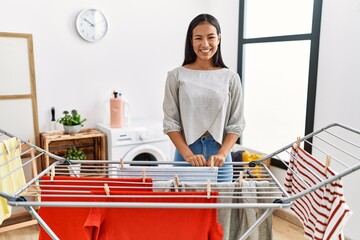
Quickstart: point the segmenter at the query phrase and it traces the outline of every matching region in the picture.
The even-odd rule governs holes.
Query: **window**
[[[305,135],[313,131],[315,99],[316,92],[317,68],[322,1],[314,0],[240,0],[239,19],[238,71],[244,87],[245,117],[247,124],[241,142],[246,147],[266,153],[271,153],[296,140],[296,137]]]

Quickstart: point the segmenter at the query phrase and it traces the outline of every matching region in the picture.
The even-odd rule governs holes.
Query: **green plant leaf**
[[[86,158],[86,153],[81,150],[75,147],[70,147],[64,155],[63,157],[69,160],[85,160]]]
[[[83,127],[83,123],[87,120],[85,119],[87,118],[81,119],[81,115],[76,111],[78,110],[73,109],[69,115],[69,112],[67,110],[63,111],[64,116],[57,120],[60,124],[71,126],[76,125],[82,125]]]

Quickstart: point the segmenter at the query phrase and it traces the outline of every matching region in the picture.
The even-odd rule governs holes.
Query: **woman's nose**
[[[209,43],[207,39],[204,39],[201,44],[203,46],[209,46]]]

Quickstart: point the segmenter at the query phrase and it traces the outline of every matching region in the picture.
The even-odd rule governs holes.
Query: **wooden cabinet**
[[[84,151],[87,157],[87,160],[106,160],[106,138],[105,134],[96,129],[85,129],[75,134],[65,134],[62,132],[50,133],[52,132],[42,133],[40,135],[40,144],[41,148],[54,154],[62,157],[69,148],[74,146]],[[47,168],[53,160],[46,155],[43,160],[43,169]]]

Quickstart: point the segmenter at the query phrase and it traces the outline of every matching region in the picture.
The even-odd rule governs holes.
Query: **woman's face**
[[[192,35],[192,41],[193,49],[195,53],[197,56],[197,60],[206,61],[208,61],[212,59],[212,58],[215,54],[218,48],[218,46],[220,42],[220,37],[217,33],[216,28],[208,22],[205,22],[198,25],[193,29]]]

